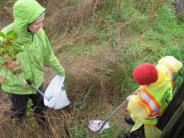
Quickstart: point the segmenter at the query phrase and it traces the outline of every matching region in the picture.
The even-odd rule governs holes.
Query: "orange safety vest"
[[[146,111],[147,111],[148,115],[145,119],[149,119],[154,118],[160,115],[160,105],[158,101],[156,99],[145,87],[141,87],[138,93],[140,98],[139,98],[138,102],[145,107]],[[170,73],[171,80],[170,82],[172,87],[173,87],[173,83],[172,74],[170,70],[168,68],[168,70]]]
[[[141,87],[137,93],[139,96],[138,103],[144,106],[146,110],[147,114],[147,117],[144,119],[148,120],[147,119],[155,118],[159,116],[160,116],[160,108],[161,106],[159,101],[157,101],[157,99],[153,96],[151,92],[148,91],[145,87]],[[173,86],[173,82],[172,69],[170,68],[166,65],[165,66],[167,69],[170,75],[171,79],[170,82],[172,88]]]
[[[140,97],[138,101],[140,104],[144,106],[148,114],[148,115],[149,116],[144,119],[154,118],[160,115],[160,105],[158,101],[157,103],[157,101],[154,97],[154,96],[149,93],[151,92],[149,92],[143,87],[142,87],[139,92],[139,95]]]

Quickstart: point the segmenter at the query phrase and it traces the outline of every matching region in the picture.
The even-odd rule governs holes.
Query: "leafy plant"
[[[17,54],[22,51],[22,50],[21,46],[17,45],[16,44],[16,36],[15,32],[11,31],[6,34],[2,32],[0,32],[0,60],[1,68],[6,69],[7,69],[6,65],[4,64],[9,63],[11,63],[9,62],[15,61],[16,57]],[[17,74],[17,69],[11,69],[11,70],[14,74],[16,72]]]
[[[0,45],[0,56],[4,58],[13,59],[13,61],[16,57],[16,55],[20,50],[21,49],[17,46],[15,46],[16,35],[15,34],[13,31],[8,32],[7,34],[5,34],[2,32],[0,32],[0,38],[1,36]]]

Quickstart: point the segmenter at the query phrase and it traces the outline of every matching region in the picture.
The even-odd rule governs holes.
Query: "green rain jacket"
[[[16,60],[21,62],[20,67],[23,71],[17,75],[12,74],[11,71],[5,70],[0,69],[0,75],[5,77],[6,79],[2,84],[2,89],[6,92],[23,95],[24,94],[32,94],[37,93],[30,86],[26,85],[26,86],[22,85],[24,81],[28,79],[33,81],[33,83],[37,88],[43,83],[44,79],[44,64],[49,64],[52,68],[57,74],[64,75],[64,69],[60,64],[59,60],[55,56],[48,39],[44,30],[41,28],[38,32],[34,33],[30,32],[27,30],[28,24],[29,24],[35,21],[45,10],[39,3],[34,0],[17,0],[13,8],[14,19],[13,23],[9,25],[2,30],[5,34],[9,32],[9,31],[13,31],[17,34],[16,44],[22,47],[23,51],[17,54]]]

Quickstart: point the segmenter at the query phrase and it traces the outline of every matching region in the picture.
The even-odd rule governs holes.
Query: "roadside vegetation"
[[[10,105],[5,94],[1,94],[0,121],[0,137],[44,137],[81,138],[115,138],[120,133],[127,130],[128,126],[123,122],[123,117],[126,112],[123,108],[110,122],[111,128],[100,134],[96,135],[90,132],[87,127],[89,119],[103,119],[121,103],[125,99],[127,95],[131,93],[137,88],[137,84],[133,80],[131,73],[135,66],[143,62],[150,62],[156,64],[161,57],[168,55],[174,56],[183,62],[184,60],[184,22],[182,14],[182,10],[176,10],[176,1],[172,0],[141,0],[137,1],[133,0],[63,0],[62,2],[59,0],[39,0],[47,9],[45,24],[45,28],[48,33],[50,39],[56,53],[66,70],[66,86],[68,95],[71,102],[71,106],[65,110],[57,111],[48,110],[47,115],[50,131],[44,131],[40,130],[34,119],[31,108],[31,101],[28,107],[27,116],[24,123],[20,125],[14,123],[5,115]],[[11,21],[11,18],[1,18],[8,15],[11,10],[12,1],[3,1],[0,4],[1,9],[0,19],[5,19],[0,22],[0,28]],[[184,69],[174,77],[175,80],[174,91],[177,90],[184,78]],[[46,70],[48,72],[46,78],[46,86],[54,72]]]

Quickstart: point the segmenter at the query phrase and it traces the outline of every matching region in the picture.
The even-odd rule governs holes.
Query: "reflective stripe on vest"
[[[156,100],[145,88],[141,88],[140,90],[139,97],[140,95],[139,103],[144,106],[148,114],[148,118],[150,118],[158,116],[160,114],[159,109],[160,111],[160,105]]]

